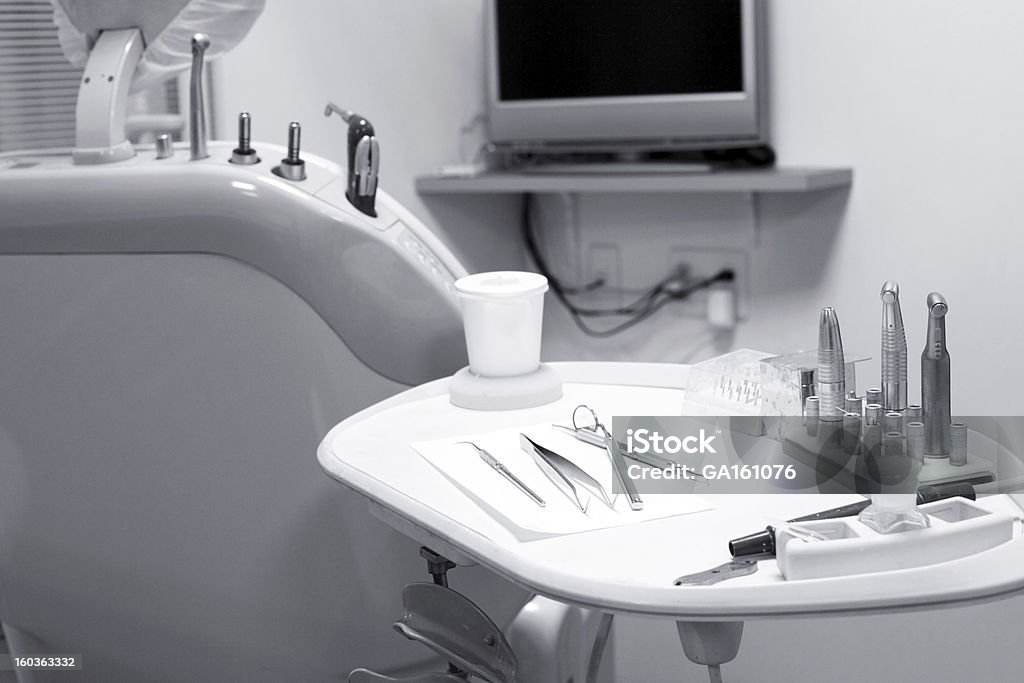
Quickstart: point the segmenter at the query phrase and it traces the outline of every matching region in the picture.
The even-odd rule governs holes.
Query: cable
[[[733,271],[725,269],[711,277],[701,280],[681,289],[671,287],[680,281],[676,276],[669,276],[657,283],[629,305],[614,308],[600,309],[579,307],[569,300],[568,295],[597,289],[604,282],[600,279],[578,288],[568,287],[554,276],[536,243],[531,218],[532,196],[528,193],[524,196],[521,221],[523,236],[528,252],[539,270],[548,279],[552,292],[567,310],[577,327],[587,335],[596,338],[607,338],[618,334],[649,318],[668,303],[684,299],[696,292],[710,287],[713,283],[735,279]],[[611,328],[602,330],[592,328],[584,321],[585,317],[609,317],[614,316],[631,316],[628,320]]]

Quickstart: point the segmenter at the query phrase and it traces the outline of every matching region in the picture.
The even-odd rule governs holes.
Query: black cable
[[[548,280],[552,291],[568,312],[579,329],[589,336],[597,338],[607,338],[623,332],[652,316],[669,302],[681,300],[720,281],[731,281],[735,274],[727,268],[712,276],[679,290],[671,290],[668,285],[679,280],[675,276],[668,277],[657,283],[635,301],[625,306],[607,309],[594,309],[578,307],[566,296],[571,293],[578,293],[580,289],[566,287],[551,271],[537,244],[533,233],[531,216],[532,196],[527,193],[523,198],[522,219],[522,232],[527,249],[538,269]],[[633,316],[628,320],[607,330],[597,330],[586,324],[583,317],[607,317],[611,316]],[[592,284],[582,289],[589,291],[596,288]]]

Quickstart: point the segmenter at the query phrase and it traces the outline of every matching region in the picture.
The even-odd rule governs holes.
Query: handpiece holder
[[[97,164],[110,163],[132,158],[136,153],[127,137],[125,127],[128,95],[133,75],[143,53],[143,40],[139,28],[106,30],[100,33],[89,56],[80,85],[76,107],[76,140],[72,158],[74,164]]]
[[[350,110],[344,109],[329,101],[325,107],[324,117],[330,117],[332,113],[337,115],[348,124],[347,143],[347,169],[348,175],[346,193],[346,197],[353,206],[366,215],[376,217],[375,200],[378,179],[380,150],[373,125],[365,118]]]

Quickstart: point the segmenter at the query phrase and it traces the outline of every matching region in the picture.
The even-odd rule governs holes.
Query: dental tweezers
[[[592,495],[602,500],[609,508],[613,508],[613,504],[607,493],[598,481],[567,458],[536,443],[526,435],[520,433],[520,447],[531,456],[537,466],[548,478],[580,511],[586,513],[588,506],[581,497],[577,485]]]
[[[539,506],[546,507],[546,502],[513,473],[500,461],[494,456],[486,450],[481,448],[472,442],[465,441],[457,443],[471,445],[477,452],[479,456],[485,463],[517,488]]]

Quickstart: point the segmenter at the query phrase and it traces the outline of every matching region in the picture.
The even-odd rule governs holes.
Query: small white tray
[[[787,580],[800,580],[889,571],[931,565],[975,554],[1012,540],[1014,520],[1009,514],[991,511],[974,502],[958,497],[922,505],[918,508],[929,516],[931,525],[928,529],[881,535],[854,518],[802,522],[793,526],[812,530],[828,539],[807,541],[785,527],[776,531],[777,566]]]

